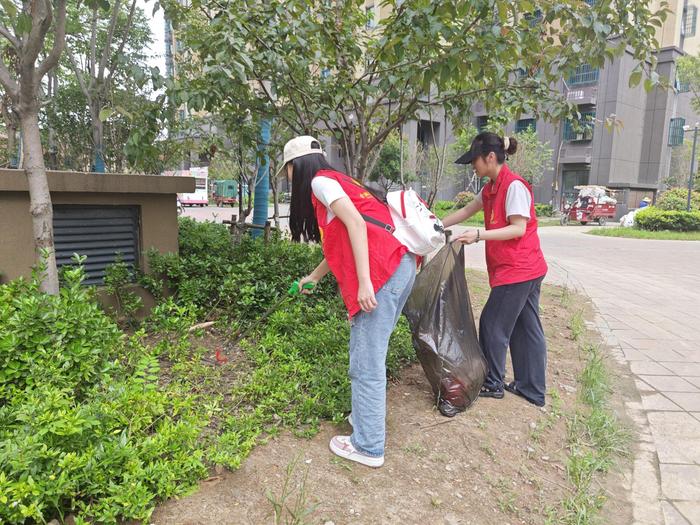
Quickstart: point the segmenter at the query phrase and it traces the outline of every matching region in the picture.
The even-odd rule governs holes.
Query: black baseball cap
[[[474,145],[472,145],[472,148],[466,152],[457,159],[455,161],[456,164],[469,164],[472,162],[473,158],[476,154],[476,152],[473,152],[474,148]]]

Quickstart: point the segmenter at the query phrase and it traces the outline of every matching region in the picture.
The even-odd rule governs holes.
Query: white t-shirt
[[[311,187],[314,195],[325,207],[327,211],[327,222],[330,222],[335,216],[330,207],[331,204],[340,198],[347,196],[338,181],[324,176],[319,176],[312,179]]]
[[[526,186],[520,180],[515,180],[509,185],[506,196],[506,201],[505,205],[506,211],[506,218],[517,214],[530,220],[530,209],[532,201],[530,193]],[[482,190],[476,195],[475,200],[483,204],[482,196],[481,194]]]

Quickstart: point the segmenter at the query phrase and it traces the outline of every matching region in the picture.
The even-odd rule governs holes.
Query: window
[[[670,146],[678,146],[683,144],[684,138],[684,132],[685,118],[672,118],[670,121],[668,144]]]
[[[53,221],[56,258],[58,267],[75,265],[72,257],[74,253],[86,256],[84,267],[87,275],[84,284],[102,284],[106,267],[117,259],[117,254],[121,254],[122,260],[132,268],[137,267],[139,259],[139,206],[98,206],[76,205],[55,205]]]
[[[577,85],[597,83],[599,76],[599,68],[594,68],[588,64],[584,64],[577,67],[574,73],[570,75],[568,83],[571,85]]]
[[[476,120],[476,125],[478,133],[485,131],[488,124],[488,120],[489,120],[488,116],[478,116]]]
[[[681,32],[682,36],[687,37],[691,37],[695,36],[696,30],[697,18],[697,14],[698,10],[696,6],[690,5],[684,6],[682,23]]]
[[[526,119],[521,119],[516,122],[515,131],[516,133],[520,133],[525,131],[529,129],[536,132],[536,120],[531,118]]]
[[[564,124],[563,135],[564,141],[572,142],[581,141],[592,141],[595,122],[595,110],[581,111],[581,118],[574,121],[570,120],[566,120]]]
[[[683,93],[688,92],[690,91],[690,87],[689,82],[683,82],[677,79],[676,78],[675,87],[676,91],[679,93]]]
[[[435,144],[440,144],[440,124],[439,122],[424,120],[419,120],[417,127],[417,139],[424,147]]]

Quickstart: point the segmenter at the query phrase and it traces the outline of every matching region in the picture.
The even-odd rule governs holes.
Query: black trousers
[[[525,397],[537,403],[544,403],[546,389],[545,376],[547,357],[546,342],[539,315],[539,303],[541,284],[544,276],[533,280],[520,283],[498,286],[492,289],[480,318],[479,341],[489,368],[484,387],[503,390],[504,384],[507,348],[510,347],[515,386]]]

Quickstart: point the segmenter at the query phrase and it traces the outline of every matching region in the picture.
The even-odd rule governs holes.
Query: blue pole
[[[261,142],[258,150],[263,153],[257,173],[254,197],[254,203],[253,224],[261,226],[264,226],[268,218],[269,171],[269,161],[268,146],[270,141],[271,127],[271,119],[264,119],[261,123]],[[261,229],[252,229],[252,236],[256,238],[263,234]]]
[[[96,173],[105,173],[105,166],[103,154],[102,150],[102,146],[96,146],[94,150],[94,157],[93,162],[92,171]]]

